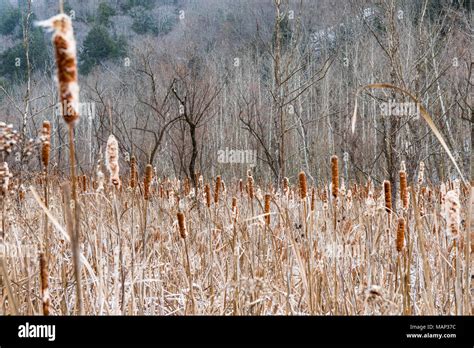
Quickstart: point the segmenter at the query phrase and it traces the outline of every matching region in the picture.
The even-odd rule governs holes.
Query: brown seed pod
[[[402,217],[401,216],[398,220],[397,233],[396,244],[396,248],[398,252],[401,252],[403,248],[404,244],[405,233],[406,227],[406,223],[404,218]]]
[[[337,199],[339,190],[339,178],[338,161],[338,157],[334,154],[331,158],[331,164],[332,184],[331,188],[332,194],[332,196],[336,199]]]
[[[408,199],[407,180],[407,176],[405,171],[403,170],[402,169],[399,173],[400,181],[400,199],[402,202],[403,208],[406,209],[408,208]]]
[[[286,177],[284,177],[283,182],[283,192],[286,194],[288,194],[289,190],[289,179]]]
[[[150,198],[150,187],[153,175],[153,169],[151,164],[148,164],[146,167],[145,171],[144,186],[144,198],[145,200],[149,200]]]
[[[302,170],[299,174],[299,175],[300,195],[301,199],[305,199],[307,196],[307,185],[306,176],[304,172]]]
[[[185,220],[185,216],[183,212],[178,212],[177,214],[178,224],[180,236],[181,238],[185,239],[187,235],[187,232]]]
[[[248,175],[248,179],[247,186],[248,194],[250,199],[253,199],[254,195],[254,188],[253,181],[254,181],[252,176],[250,175]]]
[[[216,178],[215,188],[214,197],[214,203],[217,204],[218,204],[219,198],[219,194],[221,186],[221,176],[218,175]]]
[[[314,211],[315,209],[315,189],[316,188],[312,187],[311,194],[311,211]]]
[[[41,151],[41,160],[44,167],[45,168],[47,168],[49,163],[50,155],[50,138],[51,126],[49,121],[43,121],[43,126],[41,138],[41,142],[42,146]]]
[[[211,206],[211,193],[210,186],[209,184],[205,184],[204,190],[205,194],[206,204],[208,208]]]
[[[392,204],[391,200],[392,198],[391,189],[391,185],[390,181],[386,180],[384,182],[384,189],[385,205],[386,211],[390,214],[392,211]]]
[[[271,195],[269,194],[265,194],[264,207],[264,213],[269,215],[265,215],[265,224],[268,225],[270,224],[270,214],[269,216],[270,211],[270,207]]]

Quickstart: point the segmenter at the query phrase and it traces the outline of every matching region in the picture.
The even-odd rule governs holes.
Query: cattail
[[[131,188],[135,188],[137,183],[137,173],[136,164],[136,160],[135,156],[132,156],[130,160],[130,186]]]
[[[41,293],[43,309],[43,313],[45,316],[49,315],[50,300],[48,284],[48,275],[46,258],[44,254],[40,252],[40,271],[41,289]]]
[[[338,161],[338,157],[334,154],[331,158],[331,165],[332,183],[331,188],[332,196],[336,199],[337,199],[339,190],[339,178]]]
[[[153,168],[151,164],[148,164],[145,169],[144,186],[144,198],[145,200],[149,200],[150,198],[150,187],[153,176]]]
[[[247,185],[248,193],[250,199],[253,199],[254,195],[254,188],[253,181],[254,181],[252,176],[250,175],[248,175],[248,181]]]
[[[385,180],[383,184],[384,186],[385,205],[386,211],[390,214],[392,211],[392,200],[391,202],[392,196],[391,189],[391,185],[390,181],[386,180]]]
[[[86,192],[87,190],[87,179],[86,175],[84,175],[81,177],[81,181],[82,187],[83,192]]]
[[[2,195],[6,195],[8,193],[9,187],[10,177],[11,179],[12,175],[9,171],[8,162],[4,162],[0,164],[0,190]]]
[[[76,123],[79,117],[79,88],[77,79],[78,75],[77,70],[76,45],[72,25],[71,18],[65,14],[59,14],[47,20],[36,23],[37,25],[42,26],[54,31],[52,39],[55,49],[55,55],[57,67],[57,76],[59,88],[59,95],[63,112],[62,112],[65,122],[69,125]]]
[[[397,232],[396,245],[396,250],[399,252],[401,252],[403,248],[404,244],[405,232],[406,226],[405,219],[402,217],[401,216],[398,220]]]
[[[448,233],[451,237],[456,238],[459,234],[460,212],[460,203],[458,194],[456,190],[451,190],[446,193],[445,198],[445,203],[444,207],[445,211],[446,222],[448,229]]]
[[[206,204],[208,208],[211,206],[211,193],[210,186],[209,184],[205,184],[204,190],[205,194]]]
[[[41,142],[42,146],[41,151],[41,160],[44,168],[47,168],[49,163],[50,155],[50,138],[51,126],[49,121],[44,121],[42,130],[41,135]]]
[[[328,195],[327,188],[326,185],[323,189],[322,196],[321,194],[321,199],[323,203],[323,210],[327,210],[328,208]]]
[[[119,190],[121,183],[119,176],[118,148],[118,143],[115,137],[111,134],[108,139],[107,143],[106,156],[106,165],[108,170],[110,174],[110,180],[113,185]]]
[[[286,177],[284,177],[283,182],[283,191],[285,195],[287,195],[289,191],[289,179]]]
[[[184,213],[180,211],[177,214],[178,223],[179,231],[181,238],[185,239],[187,234],[186,224],[185,221],[185,217]]]
[[[234,197],[232,199],[232,212],[233,210],[234,212],[237,207],[237,199],[238,198]]]
[[[307,196],[307,185],[306,176],[304,172],[302,170],[299,174],[300,195],[300,196],[303,201]]]
[[[239,181],[239,188],[241,196],[243,195],[243,181],[241,178]]]
[[[270,214],[269,216],[270,210],[270,205],[271,195],[269,194],[265,194],[264,205],[264,213],[268,215],[265,215],[265,224],[268,225],[270,224]]]
[[[404,170],[400,170],[399,174],[400,180],[400,199],[402,203],[403,208],[406,209],[408,208],[408,199],[407,180],[407,176],[405,171]]]
[[[221,176],[218,175],[216,178],[215,190],[214,195],[214,203],[217,204],[219,200],[219,194],[221,186]]]
[[[314,211],[315,209],[315,189],[316,188],[312,187],[311,194],[311,211]]]

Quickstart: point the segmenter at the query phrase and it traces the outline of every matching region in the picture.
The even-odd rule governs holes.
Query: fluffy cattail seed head
[[[0,191],[2,195],[6,195],[8,193],[9,187],[10,179],[12,175],[9,171],[8,163],[7,162],[4,162],[0,163]]]
[[[404,218],[402,217],[401,216],[398,220],[397,232],[396,245],[396,250],[399,252],[401,252],[403,248],[404,244],[405,233],[406,227],[406,223]]]
[[[306,176],[304,172],[302,170],[299,174],[299,175],[300,195],[301,199],[305,199],[307,196],[307,185]]]
[[[384,189],[385,205],[386,211],[390,214],[392,211],[392,203],[391,199],[392,199],[391,189],[391,185],[390,181],[386,180],[385,180],[383,184],[384,184]]]
[[[144,198],[145,200],[149,200],[150,198],[150,187],[153,176],[153,168],[151,164],[148,164],[145,169],[144,186]]]
[[[334,154],[331,158],[331,165],[332,183],[331,188],[332,196],[336,199],[337,199],[339,190],[339,176],[338,161],[338,157]]]
[[[447,226],[448,228],[448,233],[451,237],[456,238],[459,234],[459,225],[461,220],[460,217],[460,203],[458,194],[456,190],[451,190],[446,193],[445,198],[445,202],[444,206]]]
[[[108,170],[110,174],[110,182],[116,187],[114,188],[120,189],[121,183],[119,175],[118,149],[118,143],[115,137],[111,134],[108,139],[107,143],[106,154],[106,165]]]
[[[45,21],[38,22],[37,25],[42,26],[54,31],[52,39],[55,49],[55,55],[57,67],[57,76],[59,88],[59,93],[62,109],[63,118],[67,124],[75,124],[79,117],[79,93],[76,51],[76,43],[73,31],[71,18],[65,14],[59,14]]]
[[[178,225],[179,231],[181,238],[185,239],[187,235],[186,223],[185,222],[185,217],[184,213],[180,211],[180,212],[177,213]]]

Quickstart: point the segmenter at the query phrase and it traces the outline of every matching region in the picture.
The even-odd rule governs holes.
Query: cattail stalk
[[[40,269],[41,291],[41,297],[42,301],[43,313],[46,316],[48,316],[50,312],[50,300],[48,284],[47,258],[46,257],[43,253],[40,253]]]
[[[187,240],[187,232],[185,216],[183,212],[179,211],[177,214],[178,226],[179,233],[184,245],[186,262],[186,270],[188,281],[189,291],[191,299],[191,305],[193,314],[196,312],[194,296],[193,291],[193,281],[192,277],[191,266],[189,258],[189,254]]]

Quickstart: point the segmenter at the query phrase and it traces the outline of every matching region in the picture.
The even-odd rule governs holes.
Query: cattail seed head
[[[303,201],[307,196],[307,185],[306,176],[304,172],[302,170],[299,174],[300,195],[300,196]]]
[[[407,180],[407,176],[405,171],[404,170],[400,170],[399,174],[400,180],[400,199],[402,203],[403,209],[407,209],[408,207],[408,199]]]
[[[270,214],[269,216],[270,211],[270,207],[271,195],[269,194],[265,194],[264,207],[264,213],[269,215],[265,215],[265,224],[268,225],[270,224]]]
[[[137,183],[137,175],[136,160],[135,156],[132,156],[130,160],[130,186],[131,188],[135,188]]]
[[[108,139],[107,143],[106,154],[106,165],[108,170],[110,174],[110,181],[115,187],[120,190],[121,182],[119,175],[118,149],[118,143],[114,135],[111,134]]]
[[[418,186],[421,186],[423,183],[424,179],[424,175],[425,165],[423,161],[420,161],[419,167],[418,178]]]
[[[250,175],[248,175],[248,179],[247,186],[249,198],[252,200],[254,196],[254,181],[252,176]]]
[[[312,187],[311,194],[311,211],[314,211],[315,209],[315,189],[316,188]]]
[[[179,231],[181,238],[185,239],[187,235],[186,223],[185,222],[185,217],[184,213],[180,211],[177,214],[178,225]]]
[[[289,191],[289,179],[286,177],[284,177],[283,180],[283,191],[285,195],[287,195]]]
[[[396,243],[396,250],[399,252],[401,252],[403,248],[404,244],[405,233],[406,227],[406,223],[404,218],[402,217],[401,216],[398,220],[397,232]]]
[[[49,163],[50,155],[50,142],[51,126],[49,121],[44,121],[42,130],[41,135],[41,160],[44,168],[47,168]]]
[[[446,193],[445,198],[445,202],[444,206],[447,228],[448,226],[448,235],[454,238],[458,237],[459,233],[459,225],[461,220],[460,217],[460,203],[458,194],[456,190],[451,190]]]
[[[9,189],[10,177],[11,179],[12,175],[9,170],[8,164],[7,162],[3,162],[1,163],[0,164],[0,190],[2,195],[6,195],[8,193]]]
[[[50,300],[48,284],[48,275],[46,258],[44,254],[40,253],[40,269],[41,291],[42,303],[43,309],[43,313],[45,316],[49,315],[50,309]]]
[[[55,49],[55,54],[57,69],[57,74],[59,89],[59,93],[62,109],[63,118],[68,125],[72,125],[76,123],[79,117],[79,93],[76,51],[76,43],[73,31],[71,18],[65,14],[59,14],[49,19],[36,24],[48,28],[55,31],[52,38]]]
[[[205,184],[204,190],[206,202],[207,207],[209,208],[211,205],[211,193],[210,186],[209,184]]]
[[[144,186],[144,198],[145,200],[149,200],[150,198],[150,187],[153,176],[153,168],[151,164],[148,164],[145,169]]]
[[[221,186],[221,177],[219,174],[216,178],[215,188],[214,197],[214,203],[217,204],[219,200],[219,194]]]
[[[332,196],[336,199],[337,199],[339,190],[339,176],[338,161],[338,157],[334,154],[331,158],[331,164],[332,184],[331,188]]]
[[[389,212],[389,215],[392,211],[392,201],[391,185],[390,181],[386,180],[385,180],[383,184],[384,186],[384,187],[385,207],[388,214]]]

